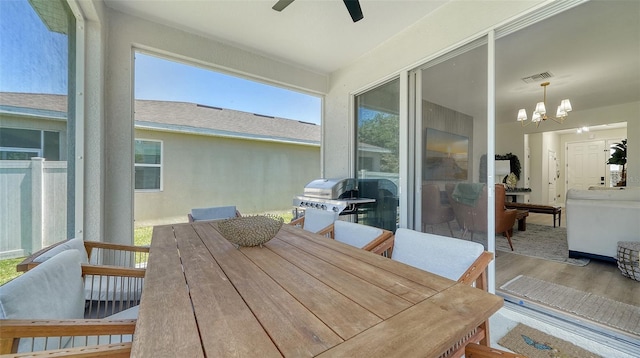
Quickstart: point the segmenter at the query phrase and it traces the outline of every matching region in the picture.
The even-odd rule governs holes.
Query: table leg
[[[561,211],[559,211],[558,214],[558,226],[561,226]]]
[[[522,217],[524,218],[518,219],[518,230],[521,231],[526,231],[526,216]]]

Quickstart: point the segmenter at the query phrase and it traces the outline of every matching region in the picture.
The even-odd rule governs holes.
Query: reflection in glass
[[[361,223],[386,229],[395,232],[398,221],[399,148],[399,78],[356,97],[357,108],[356,149],[357,153],[356,162],[359,196],[376,199],[376,202],[363,208],[358,218]]]

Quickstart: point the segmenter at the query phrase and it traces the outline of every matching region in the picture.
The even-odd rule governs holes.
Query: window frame
[[[141,138],[135,137],[134,140],[133,167],[134,165],[134,190],[136,193],[141,192],[162,192],[164,182],[163,178],[164,170],[164,144],[162,140]],[[140,141],[141,142],[152,142],[159,143],[160,147],[159,153],[160,157],[159,164],[137,163],[136,160],[136,143]],[[135,175],[136,169],[137,167],[158,168],[160,169],[159,174],[159,188],[145,189],[139,189],[135,187],[136,180]]]

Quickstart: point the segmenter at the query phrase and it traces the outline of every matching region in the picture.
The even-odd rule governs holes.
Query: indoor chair
[[[198,208],[191,209],[191,213],[188,214],[188,221],[191,222],[207,220],[211,220],[226,219],[236,217],[241,217],[240,213],[235,206],[222,206],[218,207]]]
[[[483,233],[487,233],[487,203],[488,197],[487,190],[487,186],[483,185],[478,197],[474,204],[470,205],[459,201],[456,197],[454,193],[447,190],[457,220],[463,230],[462,239],[467,232],[471,232],[471,239],[473,239],[474,232]],[[513,252],[513,244],[511,238],[512,229],[516,219],[517,209],[505,209],[505,188],[503,184],[495,184],[495,233],[502,233],[507,239],[510,247]],[[463,183],[467,185],[472,183]]]
[[[393,233],[390,231],[371,226],[339,220],[336,220],[333,224],[317,233],[336,240],[374,253],[383,254],[382,248],[386,246],[385,241],[392,240]]]
[[[420,232],[400,227],[396,232],[393,241],[393,249],[391,253],[391,259],[395,260],[461,283],[470,285],[487,292],[487,267],[493,258],[493,254],[484,250],[483,245],[474,242]],[[442,357],[462,357],[465,345],[471,342],[488,346],[490,341],[489,336],[489,323],[487,319],[467,334],[466,338],[449,349]]]
[[[495,184],[495,233],[502,233],[507,239],[512,252],[514,250],[511,238],[512,229],[516,220],[517,210],[505,208],[505,188],[503,184]],[[487,192],[487,187],[485,186],[473,210],[473,215],[472,226],[467,229],[471,232],[471,238],[473,238],[473,233],[476,232],[487,233],[487,201],[488,197]]]
[[[128,269],[85,265],[81,264],[81,253],[73,248],[58,254],[0,287],[0,354],[47,351],[44,355],[49,356],[53,353],[58,353],[62,356],[72,356],[82,354],[86,356],[96,356],[100,354],[111,356],[128,356],[131,347],[130,343],[134,333],[138,309],[135,307],[110,315],[105,311],[102,319],[85,319],[85,292],[82,277],[90,274],[107,273],[114,275]]]
[[[336,212],[328,210],[323,210],[310,208],[306,208],[304,212],[304,216],[298,218],[291,221],[289,225],[300,227],[305,230],[310,232],[317,233],[326,228],[334,223],[338,216]]]
[[[441,193],[437,184],[426,184],[422,186],[422,228],[425,233],[426,231],[426,227],[431,225],[433,233],[433,226],[439,224],[446,223],[449,229],[452,238],[454,236],[451,228],[450,221],[454,220],[455,218],[454,212],[452,207],[448,205],[443,205],[441,202]]]

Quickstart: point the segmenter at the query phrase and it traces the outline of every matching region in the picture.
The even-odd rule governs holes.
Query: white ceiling
[[[496,41],[496,122],[503,123],[515,120],[519,108],[525,108],[530,119],[536,103],[543,99],[542,80],[527,84],[521,78],[548,71],[554,76],[546,80],[551,83],[547,88],[547,110],[552,116],[561,99],[569,98],[575,111],[584,110],[636,101],[640,101],[640,1],[591,1],[501,38]],[[438,87],[430,93],[430,100],[441,105],[476,116],[478,109],[486,111],[486,97],[472,94],[484,93],[486,86],[486,48],[479,48],[438,65],[432,70],[424,71],[423,88],[430,88],[429,84],[437,83]],[[579,120],[574,120],[577,128]]]
[[[104,0],[107,6],[122,12],[148,19],[207,37],[323,73],[330,73],[350,63],[419,20],[449,0],[359,0],[365,18],[354,24],[342,0],[296,0],[280,13],[271,8],[278,0]]]
[[[122,12],[159,22],[322,73],[330,73],[353,62],[382,43],[426,16],[447,1],[423,0],[360,0],[365,19],[354,24],[341,0],[296,0],[280,13],[270,9],[277,0],[182,0],[104,0],[107,6]],[[547,92],[547,109],[551,113],[562,98],[569,98],[575,111],[635,101],[640,101],[640,1],[592,1],[499,39],[496,44],[496,120],[500,123],[514,120],[518,109],[525,106],[530,116],[536,102],[542,99],[541,81],[525,84],[520,78],[547,71],[553,74]],[[440,65],[439,71],[425,71],[425,88],[434,83],[438,84],[432,102],[466,113],[477,111],[486,99],[473,93],[486,93],[486,54],[481,51],[474,51]]]

